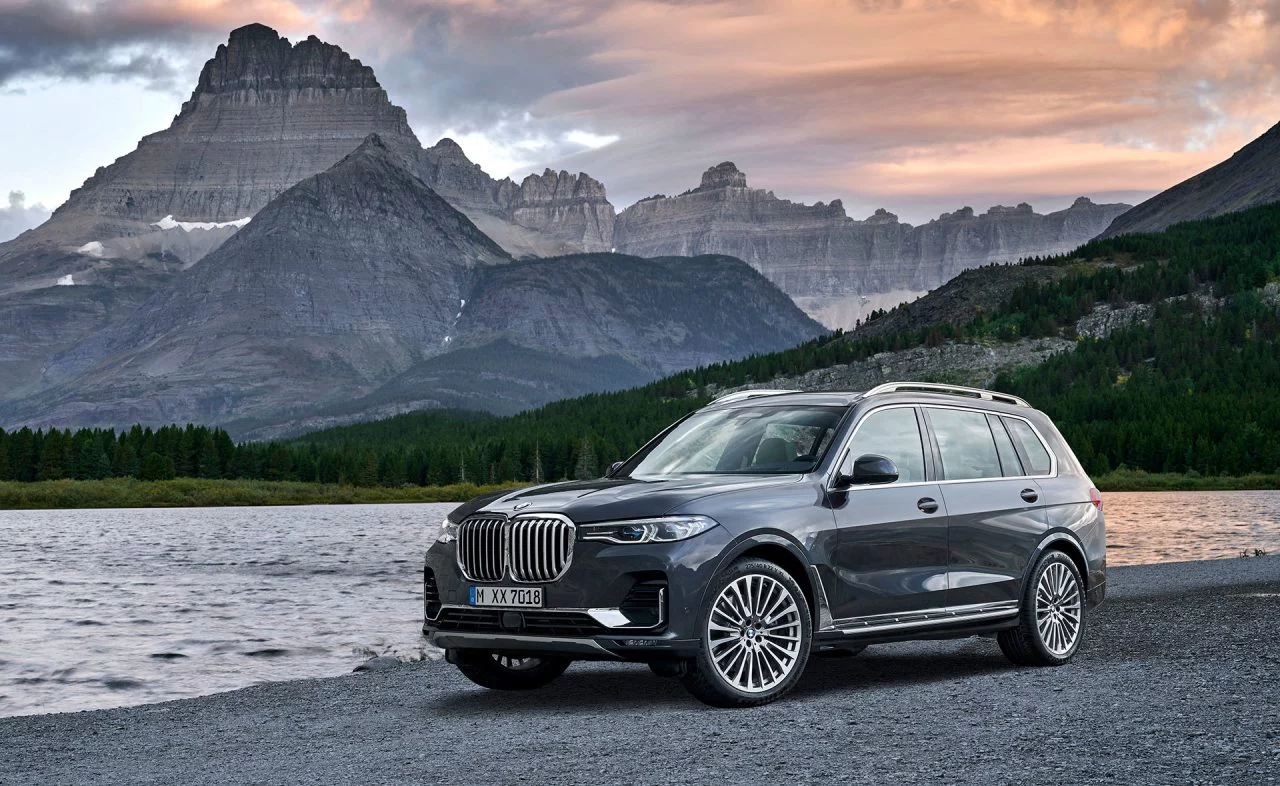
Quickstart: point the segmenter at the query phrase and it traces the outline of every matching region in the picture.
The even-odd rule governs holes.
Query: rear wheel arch
[[[1042,555],[1048,551],[1059,551],[1069,557],[1075,565],[1080,575],[1083,588],[1086,592],[1090,589],[1090,579],[1088,565],[1083,547],[1075,536],[1066,531],[1057,531],[1051,533],[1039,544],[1029,560],[1024,579],[1024,585]]]

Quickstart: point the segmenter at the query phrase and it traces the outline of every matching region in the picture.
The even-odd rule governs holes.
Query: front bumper
[[[455,543],[433,545],[427,553],[424,576],[424,631],[433,645],[446,649],[489,649],[517,653],[551,653],[586,659],[653,660],[696,655],[698,645],[696,619],[706,590],[728,541],[728,534],[719,526],[689,540],[665,544],[622,545],[585,541],[575,542],[572,563],[558,580],[537,585],[517,584],[508,577],[496,582],[474,582],[463,576],[456,562]],[[468,605],[471,585],[542,586],[545,606],[538,609],[504,609],[476,608]],[[637,598],[639,594],[650,604],[658,592],[656,614],[647,613]]]

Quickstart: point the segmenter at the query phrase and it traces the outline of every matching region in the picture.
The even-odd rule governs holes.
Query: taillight
[[[1099,491],[1095,488],[1090,488],[1089,493],[1090,501],[1100,512],[1103,507],[1103,500]]]

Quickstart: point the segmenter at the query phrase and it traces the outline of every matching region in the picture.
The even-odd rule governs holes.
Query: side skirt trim
[[[1017,601],[1002,601],[1002,602],[945,608],[938,608],[912,612],[875,615],[837,620],[832,627],[822,631],[849,634],[858,634],[970,622],[1016,616],[1019,610]]]

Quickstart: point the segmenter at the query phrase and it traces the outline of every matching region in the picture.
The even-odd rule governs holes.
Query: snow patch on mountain
[[[79,247],[76,251],[80,254],[96,258],[103,258],[105,255],[105,249],[103,245],[100,241],[91,241]]]
[[[199,229],[208,230],[226,227],[242,228],[250,222],[251,217],[246,217],[232,221],[220,222],[176,221],[172,215],[168,215],[151,225],[163,230],[178,228],[188,231]]]

